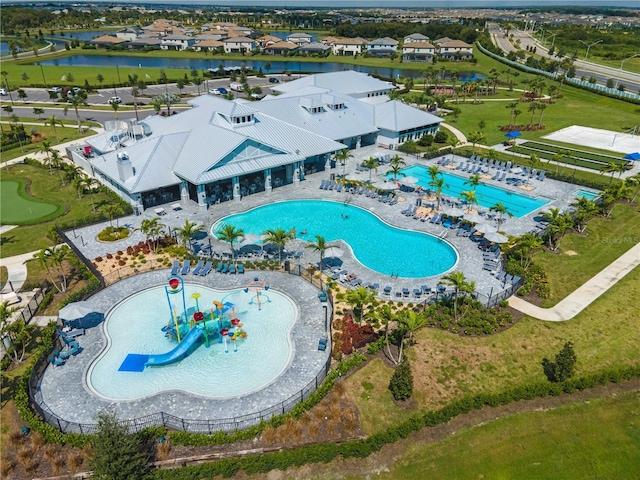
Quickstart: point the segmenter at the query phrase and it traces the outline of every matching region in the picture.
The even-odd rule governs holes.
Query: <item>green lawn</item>
[[[637,320],[637,300],[640,296],[640,268],[636,268],[571,321],[554,323],[541,321],[525,317],[508,330],[494,335],[482,337],[461,337],[438,329],[424,328],[415,333],[416,343],[410,350],[415,388],[416,410],[406,409],[391,401],[387,385],[392,371],[379,361],[372,362],[345,380],[346,390],[358,406],[364,430],[368,433],[379,431],[402,420],[424,408],[434,409],[464,395],[483,392],[496,393],[513,386],[525,384],[531,380],[540,381],[546,380],[540,363],[544,357],[553,357],[566,341],[572,341],[578,358],[577,375],[593,372],[618,365],[636,365],[640,358],[640,324]],[[373,384],[367,392],[364,382]],[[369,398],[362,396],[365,390]]]
[[[0,181],[0,213],[1,223],[5,225],[26,225],[52,219],[64,212],[65,208],[62,204],[42,200],[29,195],[26,190],[27,185],[27,181],[23,179],[15,179],[13,180],[4,180]]]
[[[418,442],[408,447],[389,472],[375,476],[381,479],[492,479],[581,480],[594,479],[630,480],[640,478],[640,462],[638,455],[640,444],[640,429],[638,423],[640,393],[628,392],[612,398],[604,398],[575,403],[552,410],[523,413],[499,419],[457,433],[438,443],[426,444]]]
[[[51,126],[37,125],[25,125],[25,129],[28,135],[34,129],[42,138],[47,139],[54,145],[75,140],[96,134],[96,132],[88,129],[79,134],[77,130],[77,123],[74,128],[70,127],[63,127],[57,126],[55,130]],[[37,142],[27,144],[20,147],[0,151],[0,163],[15,158],[32,153],[36,153],[41,150],[42,146],[41,140]]]
[[[640,240],[640,214],[635,206],[624,204],[619,204],[614,207],[611,220],[600,216],[591,220],[587,228],[587,235],[569,234],[562,238],[558,254],[545,251],[538,252],[534,257],[537,264],[541,266],[547,274],[551,290],[551,297],[540,305],[545,308],[553,306],[628,250]],[[569,256],[566,252],[573,253]]]
[[[20,179],[31,179],[30,190],[33,196],[47,201],[56,202],[63,205],[65,210],[63,214],[55,219],[34,225],[21,226],[13,229],[0,236],[0,240],[2,247],[0,254],[2,258],[37,250],[53,245],[52,241],[47,237],[49,230],[56,224],[70,223],[81,219],[87,222],[98,219],[97,215],[92,212],[92,199],[98,209],[109,203],[113,203],[112,199],[103,192],[96,193],[91,196],[85,195],[79,200],[74,186],[68,183],[63,185],[58,171],[54,169],[50,174],[49,169],[23,164],[17,164],[2,168],[2,182]]]
[[[4,266],[0,266],[0,289],[4,288],[4,287],[8,280],[8,271],[6,267]]]

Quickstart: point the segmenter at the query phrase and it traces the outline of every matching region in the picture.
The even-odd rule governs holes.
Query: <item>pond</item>
[[[419,78],[423,75],[420,70],[411,70],[396,68],[382,68],[331,62],[309,62],[291,61],[235,60],[204,59],[182,58],[159,58],[123,56],[91,55],[76,55],[57,59],[45,60],[39,63],[44,66],[74,66],[95,67],[108,66],[148,68],[193,69],[201,70],[216,69],[221,65],[225,67],[245,67],[256,72],[260,69],[267,74],[289,72],[294,74],[303,73],[322,73],[346,70],[352,70],[369,74],[378,74],[389,78],[401,76]],[[476,72],[460,72],[457,80],[463,82],[471,80],[485,79],[485,76]],[[265,68],[268,62],[271,68]],[[449,76],[445,72],[445,78]]]

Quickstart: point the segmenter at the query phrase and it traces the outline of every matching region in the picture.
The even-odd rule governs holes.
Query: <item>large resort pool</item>
[[[542,197],[535,197],[517,193],[498,187],[485,184],[477,185],[476,194],[480,207],[490,208],[499,202],[505,205],[513,216],[519,218],[527,215],[539,209],[551,201]],[[445,186],[442,193],[459,199],[462,191],[472,190],[472,187],[468,184],[464,184],[469,180],[467,178],[446,172],[440,172],[445,181]],[[416,178],[417,180],[416,184],[426,189],[430,188],[431,177],[428,168],[421,165],[413,165],[402,170],[403,174]]]
[[[269,229],[281,228],[287,231],[295,228],[297,237],[311,242],[315,241],[316,235],[321,235],[328,241],[342,240],[349,245],[355,258],[367,268],[386,275],[395,275],[406,278],[419,278],[433,276],[447,272],[456,266],[458,259],[457,251],[447,242],[429,234],[394,227],[384,222],[377,216],[364,209],[342,202],[315,200],[297,200],[280,202],[255,208],[246,212],[225,217],[212,226],[212,234],[223,224],[230,224],[249,233],[259,235]]]

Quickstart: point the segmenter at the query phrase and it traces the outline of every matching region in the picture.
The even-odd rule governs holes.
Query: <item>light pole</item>
[[[640,56],[640,53],[637,53],[621,61],[620,70],[620,75],[622,72],[623,66],[626,61],[634,58]],[[615,87],[616,89],[618,88],[619,78],[620,80],[619,75],[616,79]]]
[[[591,44],[587,44],[587,43],[581,40],[578,41],[581,43],[582,43],[587,46],[587,48],[584,61],[585,60],[586,62],[588,55],[589,51],[591,47],[602,42],[604,40],[600,40]]]
[[[555,38],[557,34],[558,33],[553,33],[555,34],[550,34],[547,38],[547,40],[552,37],[553,39],[552,43],[549,49],[550,51],[554,46],[555,42]]]

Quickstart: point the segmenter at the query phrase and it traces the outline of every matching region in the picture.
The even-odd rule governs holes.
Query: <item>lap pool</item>
[[[551,201],[543,197],[534,197],[517,193],[498,187],[486,184],[477,186],[476,191],[476,196],[480,205],[486,208],[490,208],[499,202],[505,205],[513,216],[519,218],[529,214],[539,209]],[[472,190],[470,185],[464,183],[469,179],[443,171],[441,174],[445,181],[445,187],[442,193],[454,197],[459,198],[462,191]],[[405,175],[414,177],[418,180],[416,184],[421,186],[426,189],[430,188],[431,177],[428,168],[421,165],[413,165],[402,170]]]
[[[328,241],[342,240],[349,245],[356,259],[366,267],[379,273],[407,278],[418,278],[438,275],[449,271],[458,263],[458,253],[449,243],[429,234],[394,227],[384,222],[375,215],[362,208],[342,203],[318,200],[297,200],[280,202],[258,207],[243,213],[229,216],[218,221],[212,227],[213,235],[222,224],[229,224],[243,230],[247,234],[259,235],[269,229],[281,228],[288,231],[295,227],[298,238],[308,241],[315,241],[315,235],[321,235]],[[319,260],[319,255],[307,249],[305,257]]]

